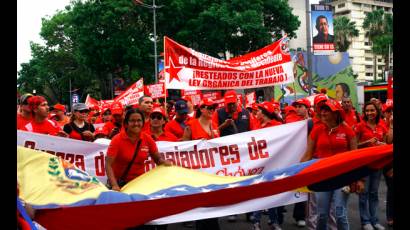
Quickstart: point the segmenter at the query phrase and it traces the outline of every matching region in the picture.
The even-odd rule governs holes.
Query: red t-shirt
[[[187,124],[191,129],[191,138],[192,140],[203,139],[210,139],[219,137],[218,129],[213,122],[211,122],[211,126],[213,134],[213,137],[206,132],[202,127],[198,119],[190,119]]]
[[[176,136],[178,138],[182,138],[184,131],[184,129],[179,122],[178,122],[174,119],[167,123],[164,128],[164,131],[169,132]],[[183,126],[186,127],[186,125],[184,122]]]
[[[338,153],[345,152],[350,150],[349,144],[351,139],[355,137],[355,134],[352,128],[342,123],[338,127],[334,129],[330,132],[330,129],[325,125],[314,125],[309,137],[314,143],[314,154],[313,154],[315,158],[322,158],[331,156]]]
[[[152,137],[154,141],[167,141],[174,142],[178,141],[178,138],[173,134],[169,132],[165,131],[157,138],[152,134],[151,130],[147,131],[149,132],[144,132],[146,133]]]
[[[261,127],[261,125],[259,120],[251,113],[250,114],[250,118],[251,128],[252,126],[254,130],[262,128]]]
[[[46,119],[42,122],[38,123],[33,120],[27,124],[22,128],[22,130],[32,132],[51,135],[57,136],[58,132],[62,130],[61,128],[56,122],[49,119]]]
[[[20,114],[17,114],[17,128],[18,130],[22,130],[24,126],[25,126],[32,120],[31,117],[28,119],[24,117]]]
[[[352,127],[357,124],[358,124],[357,120],[357,116],[356,115],[355,110],[351,110],[348,112],[344,111],[345,113],[345,122],[351,127]]]
[[[293,113],[288,114],[285,118],[285,123],[290,123],[299,121],[304,120],[304,118]]]
[[[283,124],[282,123],[278,121],[273,119],[273,120],[270,121],[264,125],[261,125],[260,128],[264,128],[271,127],[279,125]]]
[[[119,134],[113,137],[107,150],[107,156],[115,158],[114,162],[112,163],[112,167],[115,175],[117,179],[120,179],[126,169],[128,165],[131,161],[134,154],[135,149],[137,146],[138,141],[132,142],[124,129]],[[145,173],[144,161],[148,159],[148,156],[154,153],[159,152],[154,140],[147,134],[141,131],[140,138],[141,142],[139,150],[133,164],[130,169],[125,179],[126,183],[127,182]]]
[[[359,142],[363,142],[368,140],[374,137],[376,137],[379,142],[384,142],[383,136],[386,135],[388,130],[387,131],[386,127],[379,122],[376,126],[374,130],[369,126],[368,125],[366,121],[363,121],[356,125],[355,131],[357,135],[358,139]],[[376,146],[376,144],[370,144],[370,143],[365,145],[362,147],[367,147]]]

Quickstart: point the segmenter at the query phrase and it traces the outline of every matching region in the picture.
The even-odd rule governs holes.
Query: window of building
[[[370,50],[365,50],[365,54],[372,54],[372,51]]]
[[[378,69],[381,70],[383,69],[383,66],[378,66]]]
[[[376,61],[381,62],[382,62],[382,59],[379,59]]]
[[[372,65],[365,65],[365,68],[370,69],[374,68],[373,67]]]
[[[365,61],[373,61],[373,59],[369,57],[367,57],[366,56]]]
[[[373,76],[373,74],[371,73],[365,73],[365,76]]]
[[[337,8],[341,8],[345,7],[345,3],[341,3],[343,4],[339,4],[337,7]]]
[[[364,42],[365,46],[371,46],[371,42],[369,40],[368,42]]]

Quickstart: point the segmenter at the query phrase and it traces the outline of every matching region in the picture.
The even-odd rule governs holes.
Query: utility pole
[[[69,100],[70,110],[71,112],[72,106],[72,98],[71,83],[71,77],[70,75],[69,82],[69,92],[70,96]]]
[[[164,7],[161,5],[159,6],[155,5],[155,0],[153,0],[153,5],[149,5],[144,3],[140,0],[134,0],[134,3],[138,5],[142,6],[146,8],[154,10],[153,11],[153,27],[154,45],[154,55],[155,73],[155,83],[158,83],[158,69],[157,62],[158,64],[157,57],[158,59],[157,50],[157,43],[156,24],[156,9],[159,8]]]
[[[310,16],[311,10],[309,0],[305,0],[306,10],[306,22],[307,48],[307,62],[308,68],[307,72],[308,78],[308,93],[309,97],[311,95],[312,81],[312,63],[311,54],[312,56],[311,48],[312,50],[311,41],[311,35],[310,20]]]

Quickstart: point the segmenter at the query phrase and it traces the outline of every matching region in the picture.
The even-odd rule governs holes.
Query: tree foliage
[[[338,17],[334,19],[335,43],[336,49],[336,50],[340,52],[346,52],[349,48],[353,37],[357,37],[359,35],[359,31],[356,29],[356,25],[355,22],[350,21],[350,19],[344,16],[340,17]]]
[[[131,0],[92,0],[86,1],[74,0],[63,10],[58,12],[50,18],[43,18],[40,35],[45,42],[44,46],[33,43],[31,47],[33,58],[27,63],[22,64],[22,68],[19,74],[18,85],[22,91],[30,91],[35,88],[39,93],[46,92],[49,97],[61,102],[68,102],[68,85],[71,78],[72,89],[78,88],[84,99],[87,93],[91,93],[96,99],[107,99],[111,97],[110,80],[116,77],[122,77],[128,85],[140,77],[144,77],[144,82],[148,84],[154,81],[154,62],[152,9],[148,9]],[[279,39],[283,30],[290,37],[294,37],[300,22],[297,17],[292,14],[286,0],[257,0],[253,1],[231,0],[157,0],[156,4],[163,7],[157,8],[157,38],[159,54],[163,48],[163,36],[167,36],[183,44],[210,55],[215,56],[226,51],[239,55],[262,48],[272,42],[272,38]]]

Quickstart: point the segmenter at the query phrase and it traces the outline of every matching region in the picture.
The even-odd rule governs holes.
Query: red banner
[[[97,100],[93,98],[88,94],[86,98],[86,99],[85,103],[88,108],[91,108],[95,106],[99,106],[99,104],[98,100]]]
[[[387,95],[387,99],[389,99],[393,100],[393,75],[389,75],[388,78],[388,82]]]
[[[193,105],[199,105],[199,104],[202,99],[202,91],[198,90],[181,90],[181,96],[189,96],[191,99]]]
[[[167,37],[164,37],[165,69],[165,83],[167,89],[231,89],[256,88],[289,83],[294,82],[293,71],[293,64],[290,57],[288,45],[289,39],[285,37],[276,42],[261,49],[245,55],[225,61],[203,54],[181,45]]]
[[[144,95],[144,91],[143,78],[142,78],[130,86],[127,90],[120,95],[114,99],[114,102],[120,102],[123,106],[130,105],[138,104],[138,99],[142,96]]]
[[[217,92],[211,92],[203,93],[203,98],[209,98],[207,99],[217,100],[222,98],[221,93],[220,91],[215,91]]]
[[[166,93],[165,87],[163,83],[159,83],[161,84],[156,84],[148,85],[144,86],[144,90],[145,94],[146,95],[150,96],[152,99],[163,98],[167,96]]]

